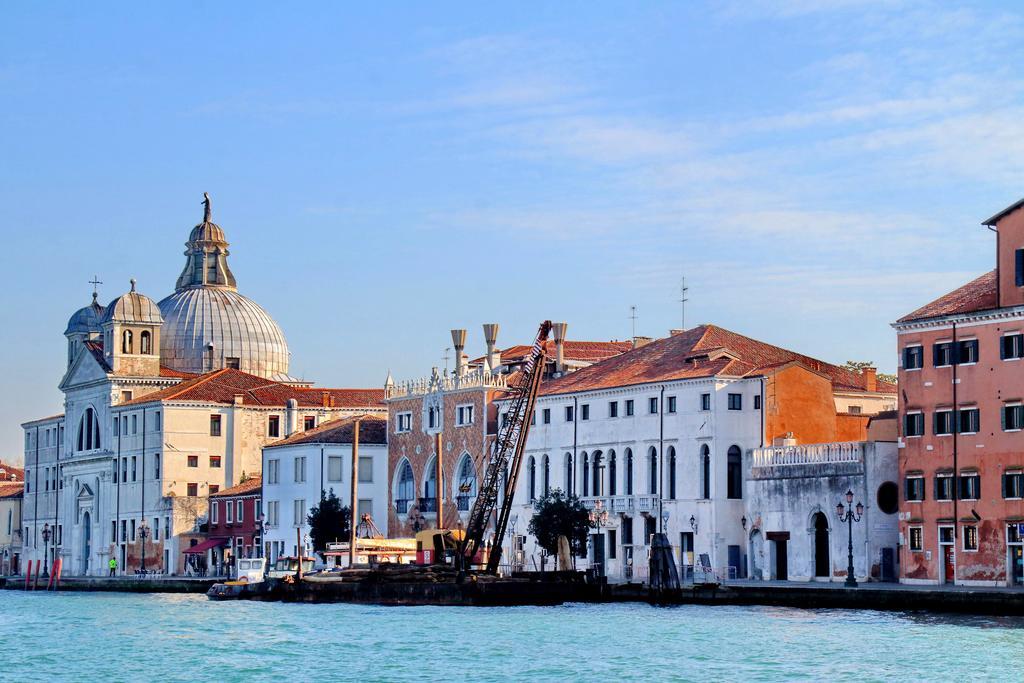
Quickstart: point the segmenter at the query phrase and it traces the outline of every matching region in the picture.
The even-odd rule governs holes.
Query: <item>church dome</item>
[[[100,323],[105,311],[104,307],[97,302],[97,295],[94,291],[93,296],[93,300],[91,304],[76,311],[69,320],[64,335],[100,333]]]
[[[116,298],[105,307],[104,313],[100,321],[100,325],[111,322],[125,324],[159,324],[163,322],[159,307],[152,299],[136,291],[136,281],[132,278],[130,291]]]
[[[177,291],[158,303],[165,322],[161,330],[161,362],[166,367],[183,372],[202,373],[226,367],[234,367],[248,373],[272,379],[287,379],[289,366],[288,346],[280,327],[262,307],[234,290],[221,287],[193,287]]]
[[[204,220],[192,229],[186,247],[186,265],[178,279],[175,292],[161,301],[158,305],[164,320],[160,342],[161,364],[174,370],[192,373],[203,373],[227,367],[235,368],[254,375],[277,380],[288,380],[289,356],[287,343],[279,326],[261,306],[237,292],[236,282],[227,262],[229,251],[224,231],[211,220],[210,197],[204,193]]]

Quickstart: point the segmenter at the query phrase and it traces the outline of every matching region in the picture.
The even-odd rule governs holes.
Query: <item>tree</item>
[[[310,526],[310,536],[314,551],[321,552],[326,551],[326,543],[332,541],[340,541],[349,539],[351,527],[351,511],[349,507],[342,505],[340,500],[332,489],[328,492],[321,492],[321,499],[319,505],[312,506],[306,520]]]
[[[560,489],[555,488],[538,500],[534,505],[535,512],[529,523],[528,532],[536,538],[539,545],[552,555],[558,555],[558,537],[564,535],[568,540],[573,558],[584,553],[586,548],[588,531],[593,525],[588,510],[575,495],[567,495]]]
[[[876,367],[874,363],[869,361],[856,361],[848,360],[842,367],[862,375],[865,369]],[[883,373],[877,373],[876,376],[878,380],[892,384],[897,384],[897,376],[893,374]]]

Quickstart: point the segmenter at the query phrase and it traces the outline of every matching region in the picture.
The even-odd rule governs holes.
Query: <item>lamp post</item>
[[[841,500],[837,505],[836,510],[840,522],[846,522],[848,525],[849,538],[848,543],[848,562],[847,577],[845,583],[846,587],[857,587],[858,584],[855,578],[854,573],[852,534],[852,523],[860,521],[864,510],[863,504],[859,501],[854,508],[853,503],[854,495],[851,489],[846,492],[846,498],[848,510]]]
[[[145,551],[146,539],[150,533],[147,525],[144,520],[139,527],[139,533],[141,541],[140,573],[145,574],[146,571],[145,566]]]
[[[48,545],[51,535],[51,530],[49,524],[46,523],[41,533],[44,543],[44,567],[42,576],[45,578],[49,578],[48,567]]]

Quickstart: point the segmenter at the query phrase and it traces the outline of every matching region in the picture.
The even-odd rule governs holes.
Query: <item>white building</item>
[[[204,515],[208,494],[238,483],[242,474],[259,472],[262,445],[339,416],[384,411],[382,390],[322,390],[288,376],[289,354],[283,334],[272,318],[259,306],[239,293],[227,262],[228,246],[222,228],[211,222],[208,202],[203,222],[193,228],[187,241],[186,264],[174,292],[158,303],[138,292],[133,279],[130,291],[102,307],[95,292],[91,304],[72,315],[65,333],[68,342],[67,369],[61,383],[65,413],[24,423],[25,438],[24,560],[61,559],[66,574],[106,574],[109,560],[116,559],[121,572],[141,567],[173,574],[182,568],[181,553]],[[47,545],[41,534],[46,524],[57,531]]]
[[[358,524],[366,514],[384,534],[388,517],[388,459],[386,418],[366,415],[335,420],[263,448],[263,506],[265,517],[265,541],[269,549],[271,563],[281,555],[295,556],[298,552],[298,538],[302,538],[304,554],[310,554],[308,515],[311,508],[319,503],[322,493],[333,491],[345,506],[355,510],[354,520]],[[352,506],[351,492],[354,424],[358,418],[360,424],[357,478],[357,506]]]
[[[646,580],[649,537],[663,526],[681,564],[691,565],[705,552],[715,569],[727,575],[746,575],[747,532],[744,526],[744,484],[750,452],[784,435],[799,443],[833,440],[850,432],[864,438],[868,416],[895,405],[894,387],[876,381],[873,372],[858,373],[760,342],[711,325],[702,325],[650,343],[629,352],[543,383],[517,489],[512,533],[520,538],[506,544],[505,556],[530,568],[541,565],[541,552],[526,532],[535,501],[554,487],[577,494],[589,508],[605,512],[603,526],[592,531],[588,562],[600,566],[611,580]],[[844,403],[851,394],[859,395],[857,415],[849,415]]]

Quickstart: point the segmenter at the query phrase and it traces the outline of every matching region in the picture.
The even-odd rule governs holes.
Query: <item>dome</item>
[[[230,288],[205,286],[180,289],[160,302],[159,308],[164,320],[160,342],[161,363],[168,368],[184,372],[201,373],[225,367],[234,367],[248,373],[271,379],[287,379],[289,366],[288,346],[280,328],[267,312],[256,303]]]
[[[91,304],[76,311],[69,320],[64,335],[99,333],[101,331],[100,324],[105,311],[104,307],[97,302],[97,293],[93,293],[93,300]]]
[[[161,324],[163,320],[157,304],[150,298],[137,292],[134,278],[131,282],[131,290],[115,299],[108,304],[100,321],[101,324],[112,322],[126,324]]]
[[[189,242],[213,242],[226,243],[225,233],[219,225],[206,221],[195,226],[190,233]]]

